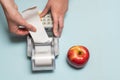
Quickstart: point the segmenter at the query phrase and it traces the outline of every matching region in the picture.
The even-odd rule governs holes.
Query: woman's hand
[[[10,32],[14,33],[14,34],[23,36],[28,34],[29,32],[29,30],[35,32],[36,31],[35,27],[34,27],[26,22],[24,18],[23,20],[23,18],[18,11],[17,5],[15,4],[14,0],[1,0],[1,4],[3,8],[5,14],[8,24],[8,25]],[[19,28],[19,26],[23,26],[26,28]]]
[[[49,10],[51,11],[53,19],[53,31],[55,36],[60,37],[62,32],[62,30],[64,26],[64,18],[65,14],[68,9],[68,0],[48,0],[48,2],[45,8],[41,14],[40,16],[42,17],[46,15]]]

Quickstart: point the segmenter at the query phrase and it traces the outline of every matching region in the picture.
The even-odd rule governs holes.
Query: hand
[[[25,19],[24,20],[18,11],[17,5],[14,3],[14,0],[1,0],[1,4],[3,8],[5,14],[8,24],[8,25],[10,32],[14,33],[14,34],[23,36],[28,34],[30,29],[30,31],[34,31],[35,33],[36,29],[34,27],[26,22]],[[23,26],[26,28],[19,28],[19,26]]]
[[[46,15],[49,10],[51,11],[53,19],[53,30],[54,34],[56,37],[60,37],[62,32],[62,30],[64,26],[64,17],[66,12],[68,8],[68,0],[48,0],[47,4],[45,8],[41,14],[40,16],[42,17]]]

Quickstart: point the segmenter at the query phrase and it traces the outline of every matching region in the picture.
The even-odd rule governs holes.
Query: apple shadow
[[[73,66],[69,63],[68,59],[66,57],[66,62],[69,67],[75,70],[80,70],[84,69],[85,65],[82,67],[81,68],[77,68]]]

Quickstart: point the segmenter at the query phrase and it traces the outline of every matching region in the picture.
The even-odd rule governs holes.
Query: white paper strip
[[[35,27],[36,27],[37,31],[35,32],[31,32],[30,30],[30,33],[33,39],[34,43],[43,43],[51,41],[50,40],[41,22],[40,17],[38,13],[38,11],[39,11],[37,7],[33,7],[35,8],[31,8],[24,11],[22,15],[26,20],[27,22]]]

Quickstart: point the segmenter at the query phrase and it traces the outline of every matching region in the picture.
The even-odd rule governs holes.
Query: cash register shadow
[[[8,35],[10,42],[15,43],[13,44],[20,43],[26,42],[26,36],[18,36],[8,33]]]
[[[55,71],[53,70],[45,70],[41,71],[31,71],[32,74],[38,74],[43,73],[41,74],[46,73],[53,73]]]
[[[1,9],[1,4],[0,7],[0,34],[5,36],[3,37],[7,39],[5,40],[9,41],[6,43],[18,44],[25,43],[26,45],[27,41],[27,37],[25,36],[21,36],[15,35],[11,33],[10,32],[8,28],[7,20],[6,20],[2,7]],[[35,74],[42,73],[50,73],[54,72],[54,70],[50,70],[38,71],[32,71],[32,68],[28,70],[30,71],[30,72]],[[25,58],[28,59],[30,60],[30,58]],[[27,52],[27,51],[28,50],[24,51]],[[27,48],[27,45],[26,46]],[[26,56],[25,55],[25,57],[26,57]],[[31,65],[30,64],[30,66],[31,66]]]

